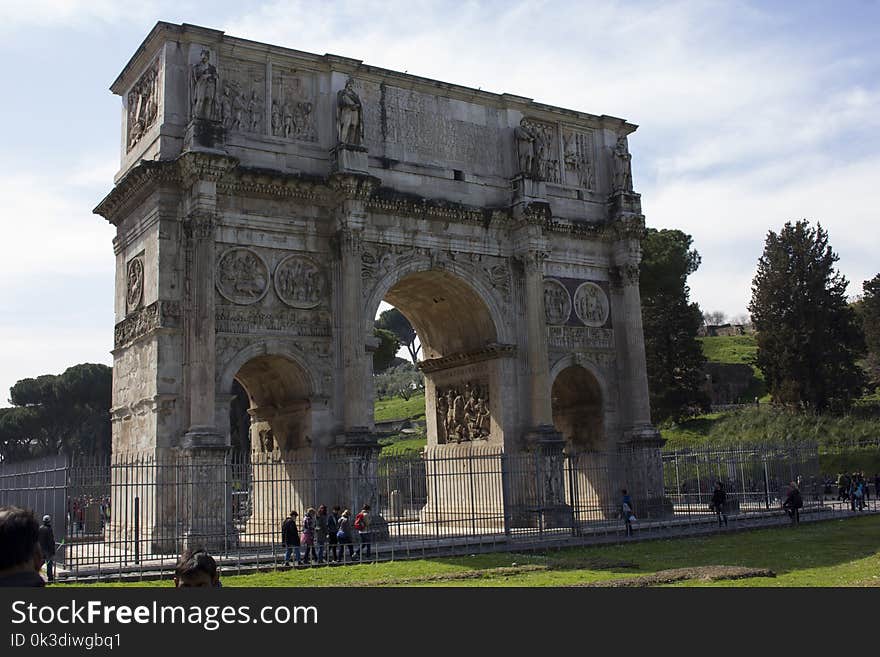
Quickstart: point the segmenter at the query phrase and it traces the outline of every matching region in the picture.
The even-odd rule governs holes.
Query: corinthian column
[[[531,426],[536,429],[553,426],[550,391],[549,370],[543,287],[544,262],[549,255],[545,252],[533,249],[522,256],[525,273],[525,301],[527,328],[530,398]]]
[[[639,287],[639,265],[633,262],[613,268],[612,278],[619,294],[622,306],[620,316],[622,320],[625,345],[625,374],[626,396],[629,400],[630,422],[633,429],[640,430],[651,425],[649,392],[648,387],[644,338]]]

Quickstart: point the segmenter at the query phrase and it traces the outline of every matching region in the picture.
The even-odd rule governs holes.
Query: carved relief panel
[[[559,165],[560,161],[557,125],[530,119],[526,119],[520,123],[533,137],[532,145],[533,175],[536,179],[554,183],[563,183]]]
[[[489,384],[484,381],[469,381],[461,384],[437,387],[436,396],[438,443],[456,443],[489,439],[490,429]]]
[[[316,98],[316,80],[313,74],[299,72],[294,69],[273,65],[272,74],[272,102],[270,110],[270,134],[276,137],[306,141],[317,141],[317,132],[314,114]]]
[[[313,260],[307,257],[298,255],[292,255],[283,259],[276,268],[274,276],[274,284],[277,295],[284,303],[292,307],[306,309],[316,307],[326,295],[327,282],[325,273]]]
[[[590,282],[584,282],[577,289],[574,296],[573,306],[578,317],[585,326],[600,327],[604,325],[607,320],[609,312],[609,303],[607,295],[597,284]]]
[[[561,326],[561,325],[599,328],[605,326],[609,319],[610,303],[607,295],[601,284],[589,281],[559,277],[544,279],[544,305],[546,324]]]
[[[138,309],[143,304],[144,286],[144,260],[143,253],[131,259],[126,266],[126,314]]]
[[[127,95],[127,136],[126,140],[127,150],[131,150],[144,134],[156,121],[158,114],[159,92],[159,59],[152,63]]]
[[[564,184],[595,190],[594,140],[592,131],[581,132],[565,129],[563,133],[564,163]]]
[[[225,128],[230,131],[259,134],[265,134],[266,83],[265,64],[234,61],[222,66],[220,88],[218,95],[219,119]]]
[[[571,299],[569,294],[565,287],[558,281],[551,279],[545,279],[544,284],[544,304],[546,323],[555,325],[564,324],[569,320],[571,312]]]
[[[236,247],[227,250],[220,255],[217,262],[216,283],[217,288],[221,295],[234,303],[245,305],[255,303],[264,297],[269,288],[269,270],[267,264],[257,252],[251,249],[242,247]]]

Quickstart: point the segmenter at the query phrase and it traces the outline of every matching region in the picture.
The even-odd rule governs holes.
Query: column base
[[[645,447],[661,447],[667,442],[662,437],[658,429],[650,424],[636,425],[630,429],[624,432],[625,443],[632,446]]]
[[[518,175],[512,179],[511,183],[513,188],[514,196],[514,203],[546,202],[547,195],[546,188],[546,184],[542,181],[538,180],[522,175]]]
[[[539,425],[524,434],[524,445],[527,450],[546,448],[562,448],[565,444],[564,436],[551,425]]]
[[[184,449],[228,449],[229,447],[226,442],[226,437],[220,434],[214,426],[192,426],[183,436],[180,447]]]

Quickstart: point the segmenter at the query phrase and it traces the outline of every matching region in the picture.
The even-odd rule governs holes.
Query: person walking
[[[728,524],[728,520],[726,510],[726,494],[722,482],[720,481],[716,481],[711,503],[714,510],[717,516],[719,528],[722,526],[722,518],[725,528]]]
[[[342,513],[339,520],[337,531],[337,539],[339,546],[339,561],[344,561],[345,555],[345,548],[347,545],[349,558],[352,560],[354,559],[354,554],[351,523],[349,510],[345,509]]]
[[[783,508],[789,516],[792,524],[799,525],[799,511],[803,506],[802,496],[796,484],[796,482],[792,481],[789,486],[789,490],[783,503]]]
[[[338,539],[337,534],[339,526],[340,512],[340,507],[337,505],[333,507],[332,511],[327,518],[327,528],[330,559],[335,563],[338,559],[338,554],[337,549]]]
[[[55,537],[51,523],[51,517],[45,514],[42,519],[42,523],[39,529],[39,542],[40,546],[46,566],[47,580],[50,583],[54,581],[54,558],[56,551]]]
[[[296,523],[298,515],[297,511],[291,511],[288,517],[284,521],[281,528],[282,538],[282,542],[286,549],[285,554],[284,565],[289,567],[290,563],[291,553],[293,552],[295,556],[296,565],[301,565],[302,559],[301,560],[299,531]]]
[[[364,504],[361,510],[355,517],[353,526],[358,533],[360,544],[355,553],[355,557],[365,558],[369,559],[371,556],[370,504]]]
[[[317,563],[324,563],[325,559],[325,552],[328,539],[328,529],[329,525],[327,508],[322,503],[318,508],[315,520],[315,534],[317,546]]]
[[[627,489],[621,489],[621,514],[624,520],[625,526],[625,536],[633,536],[632,522],[636,519],[633,509],[631,496],[628,494]]]
[[[304,555],[303,564],[310,564],[313,555],[317,562],[317,555],[315,552],[315,517],[316,513],[314,508],[310,507],[307,510],[303,520],[301,538],[301,543],[304,550]]]

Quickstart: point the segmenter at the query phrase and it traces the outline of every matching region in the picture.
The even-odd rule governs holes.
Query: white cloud
[[[107,24],[132,23],[142,22],[149,16],[153,15],[159,7],[159,3],[148,0],[139,0],[139,2],[121,2],[117,0],[4,0],[0,5],[0,32],[14,32],[24,28],[37,26],[45,28],[51,26],[78,27],[103,27]]]

